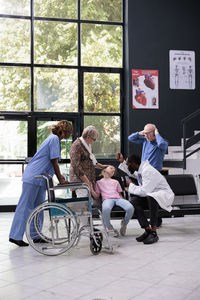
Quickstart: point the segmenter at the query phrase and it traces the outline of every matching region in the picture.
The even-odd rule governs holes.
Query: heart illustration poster
[[[132,69],[132,107],[135,109],[157,109],[159,108],[158,77],[158,70],[150,70]]]

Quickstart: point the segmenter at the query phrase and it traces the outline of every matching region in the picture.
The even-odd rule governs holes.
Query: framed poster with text
[[[195,52],[193,51],[177,50],[170,50],[169,53],[169,65],[170,75],[169,73],[170,79],[170,89],[181,89],[194,90],[195,88]]]
[[[158,70],[150,70],[132,69],[132,108],[135,109],[157,109],[159,108],[158,77]]]

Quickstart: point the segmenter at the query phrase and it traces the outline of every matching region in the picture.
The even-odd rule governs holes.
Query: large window
[[[74,125],[73,139],[80,135],[84,127],[91,125],[96,126],[101,136],[94,144],[94,151],[98,159],[112,159],[117,151],[123,151],[123,144],[121,140],[121,132],[123,128],[123,58],[124,22],[123,18],[124,12],[124,0],[0,0],[0,120],[16,122],[17,138],[19,138],[19,143],[12,155],[7,151],[2,150],[4,154],[0,162],[6,159],[17,160],[24,156],[33,156],[38,146],[39,141],[44,137],[43,131],[47,124],[62,119],[69,119]],[[69,163],[68,152],[72,141],[62,146],[62,157]],[[2,132],[1,140],[7,138],[7,142],[11,145],[11,138],[7,137],[7,132]],[[26,141],[19,137],[22,133]],[[20,147],[20,158],[17,152]]]

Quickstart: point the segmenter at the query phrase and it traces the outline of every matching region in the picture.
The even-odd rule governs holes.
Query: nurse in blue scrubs
[[[23,183],[22,188],[22,193],[18,203],[12,224],[9,236],[9,241],[19,246],[28,246],[29,244],[23,241],[23,237],[25,230],[27,220],[29,216],[33,209],[45,201],[46,193],[46,181],[43,179],[36,179],[35,176],[43,174],[56,175],[60,183],[65,183],[65,177],[61,174],[58,162],[60,158],[60,141],[65,138],[66,139],[70,137],[72,133],[72,126],[70,122],[65,120],[63,120],[52,126],[52,134],[46,138],[40,146],[38,150],[26,167],[22,179]]]

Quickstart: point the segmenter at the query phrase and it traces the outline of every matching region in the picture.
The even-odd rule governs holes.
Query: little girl
[[[110,222],[110,214],[112,209],[114,205],[120,206],[121,208],[125,210],[126,213],[124,218],[121,222],[120,235],[124,236],[126,232],[126,228],[128,223],[133,215],[134,209],[131,203],[123,198],[122,195],[122,189],[118,181],[114,179],[110,178],[114,175],[115,171],[115,167],[108,165],[102,172],[103,178],[100,180],[96,181],[95,192],[92,187],[91,190],[93,197],[97,199],[101,195],[103,203],[102,204],[102,216],[104,225],[106,226],[108,230],[113,231],[114,231],[115,235],[116,236],[120,236],[119,235],[118,231],[114,229]]]

